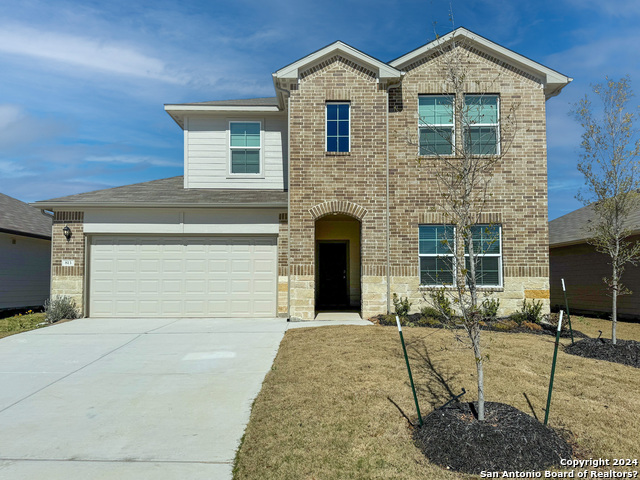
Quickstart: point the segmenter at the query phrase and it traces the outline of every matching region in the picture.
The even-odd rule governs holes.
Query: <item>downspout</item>
[[[48,298],[50,302],[53,299],[51,294],[53,285],[53,270],[54,236],[53,232],[55,223],[55,212],[51,210],[52,224],[51,238],[50,253],[50,260],[49,264],[50,270],[49,293]],[[41,209],[41,213],[46,216],[49,215],[45,209]]]
[[[387,85],[386,91],[387,93],[386,130],[386,264],[386,279],[387,293],[386,297],[387,305],[387,314],[390,314],[391,303],[390,302],[391,297],[390,274],[390,202],[389,198],[390,190],[389,169],[390,165],[389,156],[389,119],[390,99],[389,91],[394,88],[401,86],[404,73],[402,71],[400,81]]]
[[[291,321],[291,268],[290,264],[291,248],[291,241],[289,215],[290,210],[290,189],[289,189],[291,169],[290,146],[290,91],[282,87],[278,86],[275,74],[272,74],[275,90],[286,96],[287,102],[286,109],[287,107],[287,184],[285,185],[287,192],[287,321]]]

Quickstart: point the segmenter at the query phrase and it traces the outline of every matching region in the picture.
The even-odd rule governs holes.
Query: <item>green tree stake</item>
[[[563,313],[560,309],[560,314],[556,336],[554,353],[551,372],[549,388],[546,409],[544,423],[544,425],[547,425],[548,421],[552,392],[556,364],[561,328]]]
[[[564,279],[561,279],[562,283],[562,287],[564,296],[566,309],[567,313],[567,319],[570,331],[572,346],[575,342],[574,341],[574,339],[572,327],[570,316],[569,306],[567,296]]]
[[[422,426],[423,422],[419,406],[416,392],[413,380],[409,362],[406,348],[403,336],[401,325],[398,316],[396,316],[397,325],[402,345],[409,376],[411,386],[415,403],[419,421],[419,425]]]

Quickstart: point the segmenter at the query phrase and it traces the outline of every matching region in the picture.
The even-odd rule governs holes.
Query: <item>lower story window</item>
[[[420,284],[424,286],[436,286],[451,285],[455,282],[456,274],[454,251],[456,251],[455,240],[455,227],[451,225],[419,225],[419,234]],[[501,227],[497,225],[479,224],[471,227],[475,263],[476,285],[486,287],[502,287],[502,264]],[[465,268],[469,273],[471,256],[465,247]]]
[[[455,260],[454,256],[455,248],[455,242],[454,227],[450,225],[419,225],[419,250],[420,272],[420,285],[433,286],[450,285],[454,283]]]

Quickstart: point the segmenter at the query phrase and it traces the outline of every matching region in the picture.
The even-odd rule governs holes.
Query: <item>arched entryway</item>
[[[349,311],[360,312],[361,306],[361,225],[359,220],[351,216],[339,213],[332,213],[319,218],[315,223],[315,307],[316,313],[326,311]]]

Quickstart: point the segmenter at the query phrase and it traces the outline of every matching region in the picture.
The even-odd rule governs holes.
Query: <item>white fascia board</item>
[[[405,67],[411,63],[416,59],[434,50],[447,43],[456,37],[464,37],[478,46],[481,50],[488,51],[496,57],[512,65],[517,66],[523,70],[531,73],[542,78],[545,84],[545,91],[547,98],[558,94],[562,88],[572,81],[573,79],[530,59],[497,44],[461,27],[413,51],[406,54],[391,62],[389,64],[399,69]]]
[[[338,53],[354,59],[358,63],[362,64],[370,68],[376,72],[379,79],[400,78],[401,72],[395,68],[370,56],[365,54],[354,48],[340,41],[337,41],[275,72],[275,76],[280,79],[297,79],[299,75],[299,71],[310,64],[317,63]]]
[[[278,112],[280,111],[279,107],[274,105],[260,106],[233,106],[211,105],[179,105],[165,105],[165,111],[171,114],[187,114],[197,112],[274,112]]]
[[[164,105],[165,110],[183,130],[185,117],[191,114],[216,113],[259,113],[263,114],[268,113],[279,113],[283,111],[277,106],[229,106],[207,105]]]

